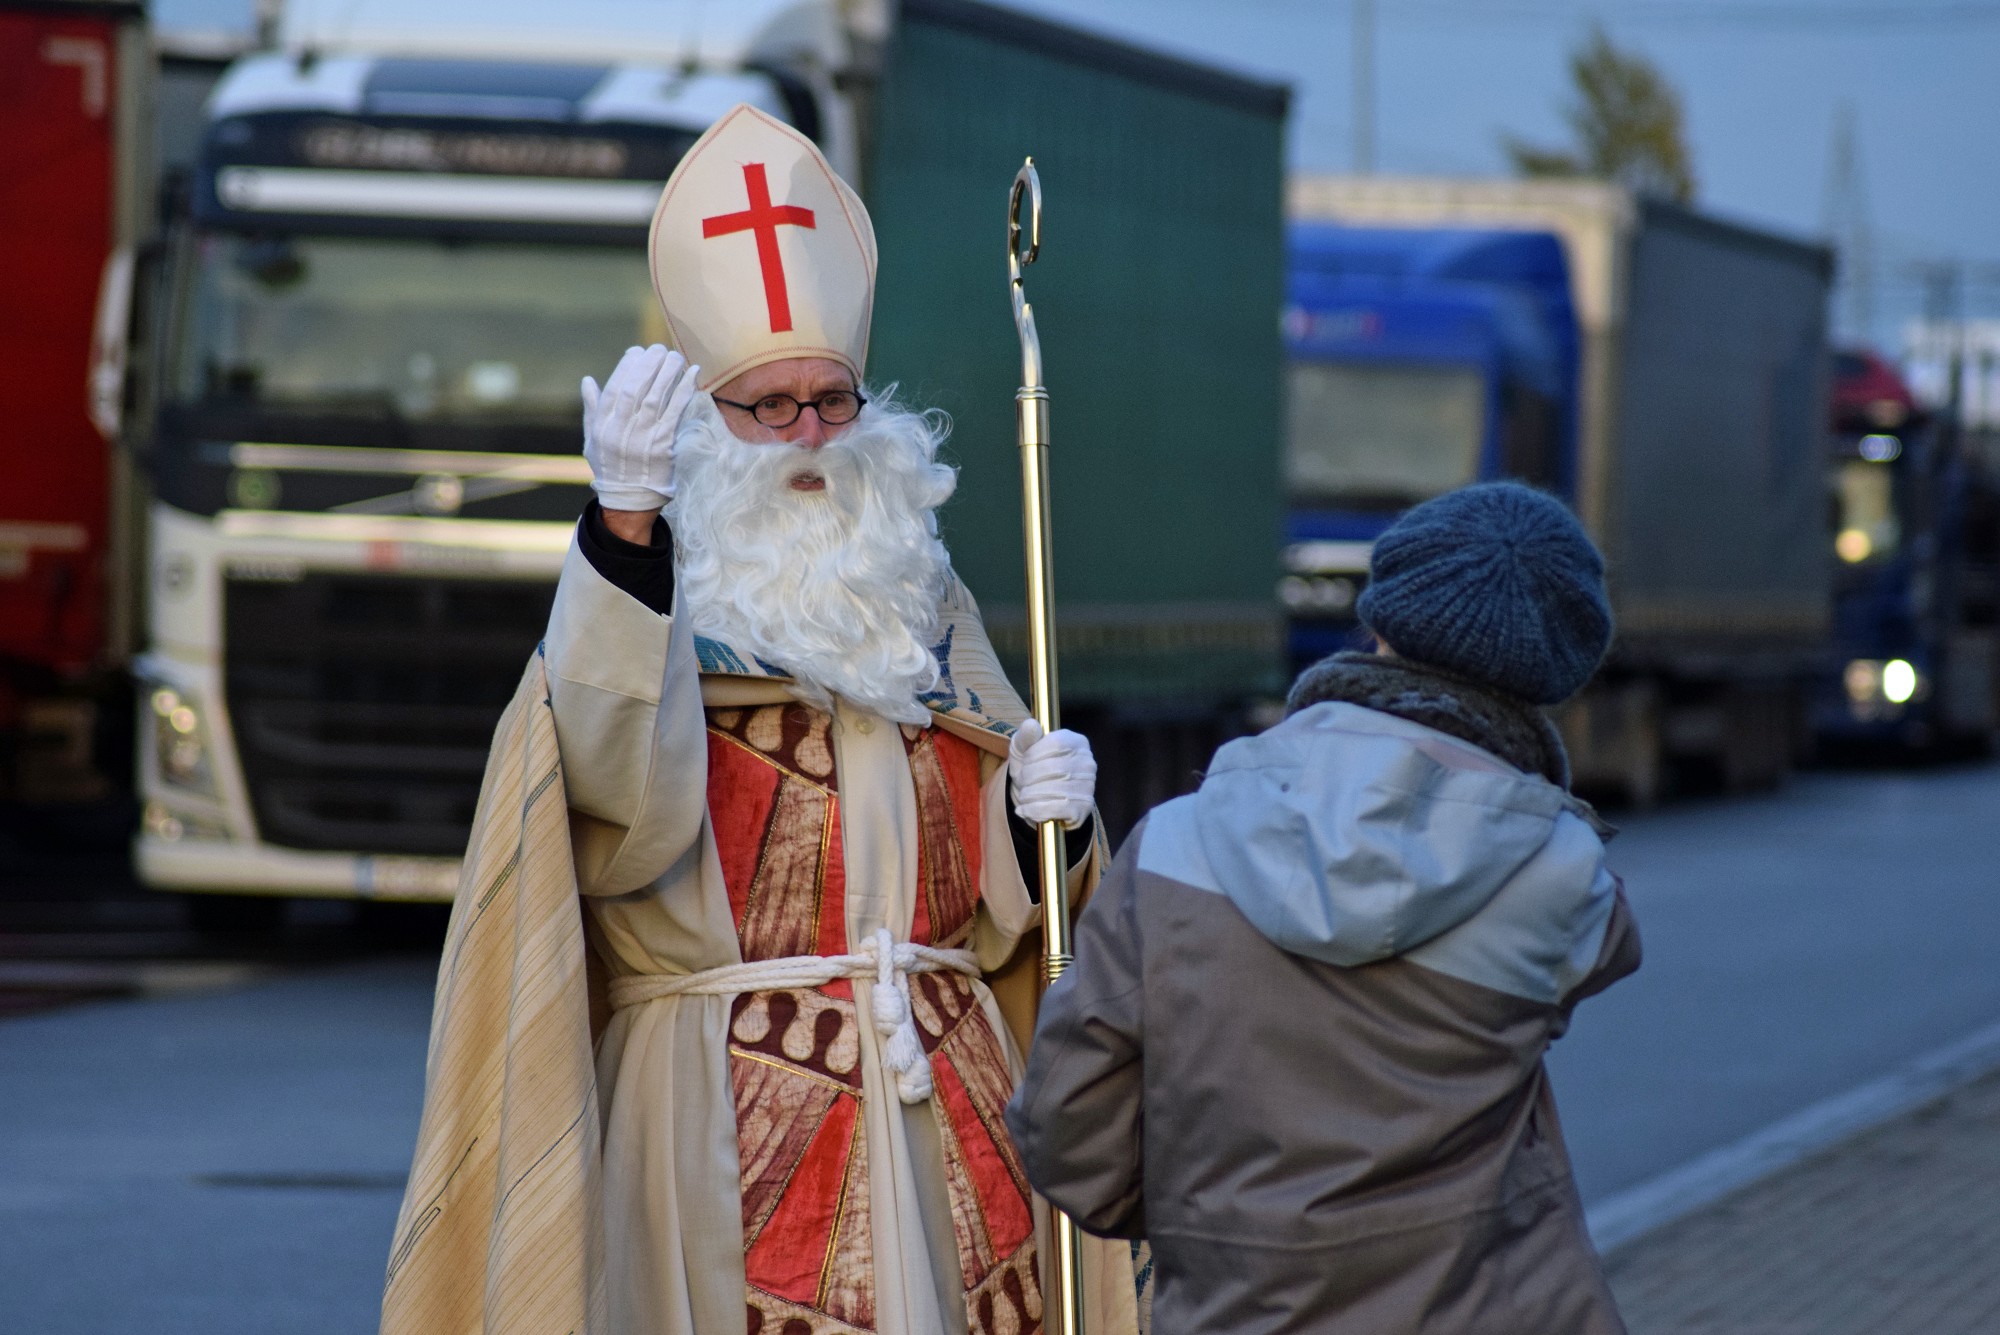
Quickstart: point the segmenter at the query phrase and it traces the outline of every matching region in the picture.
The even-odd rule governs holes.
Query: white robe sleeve
[[[599,575],[573,540],[559,582],[545,645],[551,701],[562,761],[580,889],[587,895],[621,894],[647,886],[699,846],[706,805],[706,735],[692,635],[677,630],[678,600],[674,616],[661,617]]]

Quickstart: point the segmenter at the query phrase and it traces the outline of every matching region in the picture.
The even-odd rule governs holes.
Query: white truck
[[[164,245],[146,470],[151,480],[149,648],[136,662],[141,717],[139,874],[163,890],[448,898],[493,721],[539,632],[589,475],[576,449],[577,380],[661,334],[642,245],[658,191],[681,153],[718,112],[743,99],[785,114],[778,83],[753,74],[681,74],[664,66],[527,64],[320,53],[306,47],[237,61],[209,99],[197,165]]]
[[[1192,461],[1225,434],[1240,441],[1233,491],[1194,469],[1164,479],[1153,507],[1059,508],[1070,717],[1143,730],[1200,764],[1223,702],[1270,689],[1279,666],[1274,574],[1284,91],[966,0],[674,5],[653,16],[585,0],[560,14],[329,1],[288,6],[282,50],[242,58],[216,84],[162,253],[148,389],[151,577],[140,689],[141,876],[156,888],[209,894],[210,919],[256,913],[258,895],[449,899],[493,724],[539,636],[589,476],[579,452],[577,382],[665,333],[647,279],[644,235],[660,188],[686,146],[733,102],[751,101],[814,136],[871,205],[883,247],[871,371],[955,412],[962,495],[984,498],[947,518],[957,568],[981,594],[1003,655],[1018,638],[1021,569],[1011,402],[1018,363],[998,253],[1007,183],[1030,147],[1053,194],[1045,319],[1053,362],[1080,389],[1061,398],[1067,486],[1100,490],[1120,474],[1124,395],[1176,406],[1148,447]],[[1193,394],[1121,334],[1133,314],[1184,330],[1230,392]],[[1107,822],[1120,829],[1151,800],[1157,765],[1121,780],[1107,764]],[[1188,208],[1164,208],[1156,195],[1198,178],[1207,192]],[[1189,277],[1180,258],[1208,248],[1231,257]],[[1166,702],[1134,723],[1131,702]]]

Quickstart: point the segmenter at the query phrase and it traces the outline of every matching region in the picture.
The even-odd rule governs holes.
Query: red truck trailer
[[[130,637],[128,472],[117,449],[134,248],[148,214],[144,99],[151,66],[141,5],[57,0],[0,0],[0,798],[33,803],[86,800],[110,795],[129,766],[115,733],[129,726],[117,696]]]

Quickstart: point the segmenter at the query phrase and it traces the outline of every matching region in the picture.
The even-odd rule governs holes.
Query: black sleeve
[[[602,577],[655,613],[666,616],[671,609],[674,586],[671,535],[664,518],[655,518],[651,546],[631,543],[613,533],[605,522],[599,502],[594,498],[589,501],[578,526],[578,545],[587,560]]]
[[[1037,827],[1013,812],[1010,788],[1008,814],[1010,833],[1014,850],[1031,902],[1039,903],[1040,885],[1036,872],[1039,865],[1039,853]],[[1094,835],[1094,816],[1090,816],[1076,830],[1066,831],[1066,850],[1070,867],[1075,868],[1088,856]]]

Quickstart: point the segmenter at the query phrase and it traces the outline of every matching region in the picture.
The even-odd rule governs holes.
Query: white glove
[[[1008,766],[1015,797],[1015,812],[1031,825],[1058,819],[1067,829],[1076,829],[1092,814],[1097,766],[1087,738],[1066,728],[1045,735],[1039,722],[1030,716],[1019,725],[1010,742]]]
[[[581,383],[584,431],[583,453],[591,468],[593,488],[604,507],[615,510],[640,511],[660,509],[673,494],[673,444],[678,427],[694,395],[700,367],[689,366],[682,355],[657,344],[647,348],[629,347],[601,389],[595,379],[586,375]]]

